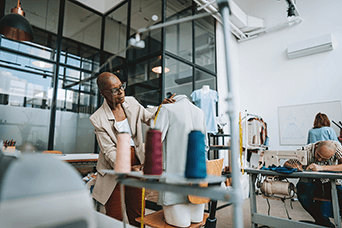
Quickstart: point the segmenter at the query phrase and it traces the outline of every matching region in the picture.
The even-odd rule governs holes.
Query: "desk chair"
[[[165,221],[164,217],[164,213],[163,209],[158,211],[150,214],[144,217],[144,221],[145,225],[150,226],[156,228],[174,228],[175,226],[168,225]],[[215,216],[217,201],[214,202],[216,202],[215,206],[212,205],[210,209],[210,221],[209,219],[209,215],[205,213],[204,214],[202,222],[198,223],[192,223],[189,228],[203,227],[201,226],[205,225],[205,227],[215,227],[216,225],[216,220]],[[222,171],[223,163],[223,158],[221,159],[211,160],[207,161],[207,174],[220,176]],[[209,198],[192,196],[188,196],[190,202],[193,203],[198,204],[207,203],[211,200]],[[136,221],[140,223],[141,221],[141,217],[135,219]],[[210,224],[207,226],[208,222]]]
[[[62,154],[62,152],[61,151],[53,150],[48,150],[41,152],[44,154]]]
[[[333,212],[331,199],[329,199],[321,197],[314,197],[313,199],[315,200],[318,205],[319,203],[320,210],[324,216],[331,218],[335,217],[333,216]]]

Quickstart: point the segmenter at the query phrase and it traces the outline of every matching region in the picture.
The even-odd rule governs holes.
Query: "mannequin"
[[[210,86],[208,85],[203,85],[201,91],[201,92],[205,94],[209,93],[210,90]]]
[[[154,127],[162,132],[163,150],[163,168],[166,172],[173,173],[179,173],[184,174],[186,161],[187,151],[188,134],[193,130],[198,130],[206,135],[205,115],[203,111],[191,103],[191,102],[186,95],[178,95],[174,97],[176,103],[163,105],[160,110]],[[165,220],[168,224],[179,227],[189,227],[192,221],[194,223],[198,223],[203,220],[204,208],[204,204],[193,204],[188,200],[187,196],[171,192],[159,192],[158,200],[158,204],[163,206]],[[166,183],[177,183],[177,180],[166,178]],[[204,142],[207,146],[207,141]]]
[[[196,90],[192,92],[191,96],[192,100],[196,106],[203,110],[205,114],[206,123],[207,131],[208,133],[217,134],[218,130],[216,120],[216,104],[218,101],[218,93],[214,90],[210,89],[210,85],[203,85],[202,88]]]
[[[199,223],[203,220],[203,216],[204,208],[205,204],[197,204],[187,203],[185,204],[180,204],[168,205],[170,206],[164,205],[163,207],[165,220],[168,224],[179,227],[188,227],[193,223]]]

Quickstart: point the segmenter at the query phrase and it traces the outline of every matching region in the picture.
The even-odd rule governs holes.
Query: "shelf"
[[[220,183],[225,181],[226,177],[208,175],[208,177],[204,179],[188,179],[179,174],[164,173],[160,176],[143,175],[141,172],[132,172],[124,174],[122,173],[117,173],[112,170],[101,170],[110,175],[115,175],[118,182],[124,185],[143,188],[143,187],[160,191],[166,191],[173,192],[185,195],[194,195],[198,196],[207,197],[213,200],[218,200],[230,202],[234,204],[239,197],[236,196],[239,194],[232,189],[224,189],[219,186],[205,187],[199,187],[204,182],[208,182],[209,184]],[[173,180],[177,180],[178,183],[171,183],[159,182],[164,181],[166,177]]]
[[[232,148],[230,146],[218,145],[211,145],[209,148],[209,150],[221,150],[226,149],[224,150],[229,150]]]

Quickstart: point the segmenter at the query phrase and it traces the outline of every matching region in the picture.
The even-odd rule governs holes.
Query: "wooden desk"
[[[338,201],[338,198],[335,179],[342,179],[342,173],[316,172],[311,171],[297,172],[290,174],[279,173],[274,171],[264,170],[259,170],[248,168],[244,170],[250,175],[250,183],[249,181],[250,189],[250,199],[251,215],[252,227],[257,228],[258,224],[273,227],[282,227],[286,228],[291,227],[291,228],[322,227],[317,225],[295,221],[259,214],[257,212],[256,202],[255,187],[255,183],[257,175],[259,174],[267,176],[281,176],[289,178],[299,178],[303,177],[308,178],[330,178],[331,182],[332,201],[334,218],[335,226],[341,228],[341,224]]]
[[[81,153],[79,154],[67,154],[57,155],[59,154],[53,155],[58,159],[67,162],[72,165],[76,169],[83,175],[85,175],[88,173],[92,172],[93,170],[96,166],[98,159],[98,154],[93,154],[87,153],[89,154]]]

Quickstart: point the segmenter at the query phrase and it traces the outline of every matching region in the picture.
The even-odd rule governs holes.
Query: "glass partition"
[[[162,19],[162,1],[132,1],[131,18],[130,37],[135,37],[137,30],[160,23]],[[140,38],[145,42],[145,48],[142,49],[134,48],[128,50],[128,60],[133,61],[139,58],[143,57],[147,55],[161,50],[162,46],[161,39],[161,29],[156,29],[158,30],[153,30],[149,32],[145,32],[141,34]]]
[[[82,7],[81,7],[70,1],[66,1],[65,6],[64,20],[63,31],[63,36],[79,42],[85,44],[89,45],[96,48],[100,48],[101,36],[101,31],[102,17]]]
[[[157,68],[161,66],[161,56],[159,56],[149,60],[141,62],[128,68],[128,87],[125,94],[134,96],[143,106],[147,107],[149,105],[158,106],[161,102],[161,72],[155,70],[157,66]]]
[[[51,78],[47,77],[43,78],[43,77],[35,74],[2,67],[0,67],[0,79],[2,83],[0,85],[0,140],[8,140],[12,139],[17,142],[16,147],[23,150],[25,146],[30,146],[37,151],[43,149],[45,150],[48,139],[48,131],[50,112],[48,109],[50,98],[48,94],[51,88]]]
[[[187,95],[189,98],[192,91],[192,83],[193,79],[192,66],[188,65],[170,57],[166,57],[166,66],[165,71],[169,71],[165,74],[165,98],[169,92],[170,94],[176,93],[176,95],[183,94]]]
[[[127,33],[127,20],[128,4],[126,3],[118,9],[111,13],[106,17],[105,24],[104,46],[104,50],[109,53],[116,55],[116,58],[121,59],[125,59],[126,55],[125,49],[126,47]],[[114,61],[113,67],[118,66],[114,63],[120,63],[123,61]]]
[[[213,72],[215,72],[216,55],[215,52],[215,30],[214,32],[215,27],[214,25],[215,21],[213,17],[209,16],[208,17],[202,18],[195,21],[195,62],[196,64],[204,67],[209,70]]]
[[[203,85],[209,85],[211,90],[216,90],[216,77],[213,75],[207,73],[203,71],[196,69],[195,72],[195,90],[198,89],[202,88]]]
[[[171,52],[187,60],[192,61],[192,22],[190,21],[167,27],[165,28],[166,34],[166,50]],[[186,17],[192,15],[191,5],[191,1],[187,2],[183,4],[179,4],[179,2],[171,1],[167,1],[166,21],[170,21],[175,20]]]

